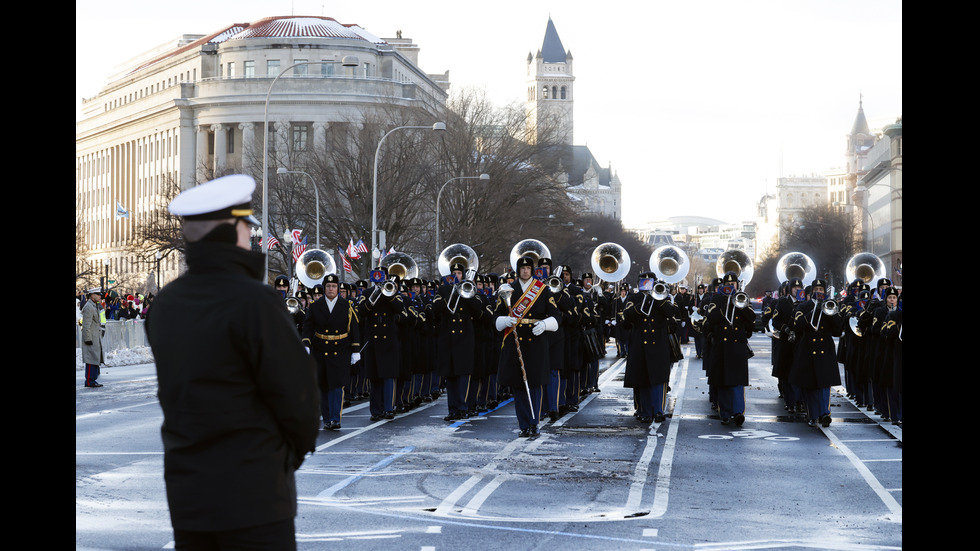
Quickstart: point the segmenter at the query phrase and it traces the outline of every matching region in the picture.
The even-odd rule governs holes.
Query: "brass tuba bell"
[[[405,253],[397,252],[393,252],[385,256],[379,263],[380,267],[384,268],[389,277],[396,276],[403,280],[411,279],[417,277],[419,272],[417,264],[411,256]]]
[[[510,256],[510,261],[512,269],[517,272],[517,261],[524,256],[531,257],[536,266],[539,259],[544,258],[551,258],[551,253],[547,246],[540,241],[533,239],[526,239],[517,243],[512,249]]]
[[[737,249],[729,249],[720,255],[716,263],[716,272],[718,277],[723,277],[726,273],[730,271],[735,273],[739,280],[742,288],[748,285],[754,274],[753,262],[744,251]]]
[[[464,273],[472,269],[475,273],[479,268],[479,260],[475,251],[467,245],[461,243],[457,243],[448,246],[441,252],[437,260],[437,264],[438,270],[441,276],[446,276],[452,273],[451,266],[457,262],[464,264]]]
[[[295,269],[297,277],[303,285],[309,288],[321,283],[324,278],[327,274],[336,273],[336,264],[332,257],[324,251],[320,249],[308,249],[297,259]]]
[[[872,253],[867,252],[863,252],[855,255],[850,258],[845,267],[846,281],[851,282],[856,279],[860,279],[866,284],[873,288],[876,287],[877,280],[885,277],[886,273],[885,267],[883,261],[877,256]]]
[[[776,271],[777,278],[781,283],[793,279],[798,278],[802,280],[804,287],[809,285],[816,277],[815,262],[807,255],[800,252],[791,252],[782,256],[777,263]]]
[[[651,268],[657,278],[667,284],[672,284],[681,282],[686,276],[690,268],[690,261],[686,253],[678,247],[670,245],[665,245],[658,248],[651,254],[649,263]]]
[[[606,282],[618,282],[624,279],[629,272],[631,267],[631,262],[629,254],[624,247],[615,243],[609,242],[602,244],[595,248],[591,256],[591,265],[596,275]]]

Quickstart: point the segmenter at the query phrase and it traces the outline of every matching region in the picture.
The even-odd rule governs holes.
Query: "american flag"
[[[362,239],[359,239],[359,240],[355,246],[355,250],[360,253],[366,253],[370,251]]]
[[[360,255],[358,250],[355,246],[352,239],[351,239],[347,248],[347,255],[352,259],[359,259]]]
[[[343,248],[339,247],[338,248],[339,255],[343,262],[343,268],[346,273],[352,273],[352,268],[351,263],[346,254]]]
[[[294,261],[298,261],[299,257],[305,252],[307,244],[307,240],[305,237],[299,242],[294,244],[292,253]],[[294,238],[296,235],[294,232]]]
[[[269,235],[269,240],[268,249],[270,249],[273,247],[278,246],[280,242],[275,238],[277,237]]]

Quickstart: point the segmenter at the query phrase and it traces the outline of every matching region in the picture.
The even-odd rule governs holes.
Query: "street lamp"
[[[441,187],[437,195],[436,214],[436,257],[438,257],[441,252],[440,243],[440,202],[442,191],[452,181],[464,179],[471,179],[490,180],[489,174],[483,173],[479,176],[463,176],[452,178],[444,183]]]
[[[312,176],[305,172],[301,171],[290,171],[283,167],[277,168],[277,174],[302,174],[308,177],[315,193],[316,209],[316,248],[320,250],[320,227],[319,204],[319,199],[318,190]]]
[[[381,147],[384,141],[389,135],[398,130],[407,129],[431,129],[434,131],[446,131],[446,126],[444,122],[437,122],[430,126],[403,126],[397,127],[389,131],[381,137],[377,146],[374,162],[373,194],[372,215],[372,227],[371,236],[372,244],[371,248],[372,262],[375,254],[379,254],[377,251],[377,195],[378,173],[378,165]]]
[[[273,88],[280,77],[289,70],[300,65],[311,65],[340,64],[345,67],[354,67],[359,66],[359,59],[355,56],[344,56],[341,61],[331,61],[299,62],[291,64],[280,71],[270,85],[265,102],[264,113],[264,141],[262,179],[263,183],[262,202],[262,229],[266,230],[268,226],[268,182],[267,182],[269,126],[268,110]],[[264,256],[265,254],[263,281],[267,280],[269,267],[268,246],[262,246]]]
[[[160,265],[161,255],[160,251],[156,251],[154,255],[156,262],[156,289],[159,294],[160,288]]]

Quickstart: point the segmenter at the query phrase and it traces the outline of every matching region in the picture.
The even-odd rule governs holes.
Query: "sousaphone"
[[[527,256],[531,258],[536,266],[539,259],[544,258],[551,258],[551,253],[547,246],[539,240],[533,239],[526,239],[517,243],[512,249],[510,256],[510,261],[512,269],[517,273],[517,263],[520,258]]]
[[[327,274],[336,273],[336,264],[332,257],[325,251],[318,249],[307,249],[298,259],[295,266],[296,276],[305,287],[310,288],[321,283]]]
[[[624,279],[629,272],[631,267],[631,262],[630,257],[625,248],[618,244],[610,242],[599,245],[594,249],[590,259],[591,265],[595,275],[599,277],[604,281],[612,283],[618,282]]]

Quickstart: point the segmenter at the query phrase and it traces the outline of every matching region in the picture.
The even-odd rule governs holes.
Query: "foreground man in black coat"
[[[297,510],[295,472],[308,452],[314,451],[319,419],[319,398],[313,360],[306,352],[280,294],[264,283],[264,257],[249,250],[249,224],[257,224],[248,207],[256,184],[250,177],[235,174],[183,191],[170,205],[171,213],[182,216],[188,271],[160,292],[144,325],[156,361],[160,402],[163,414],[164,475],[176,549],[240,548],[247,542],[251,549],[296,549],[294,520]]]

